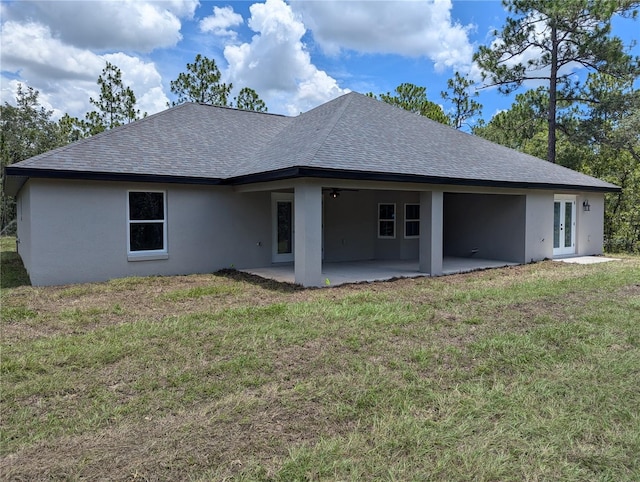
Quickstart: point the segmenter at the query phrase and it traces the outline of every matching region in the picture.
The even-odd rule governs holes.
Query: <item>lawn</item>
[[[640,480],[640,257],[623,257],[620,261],[584,266],[550,262],[431,279],[425,278],[317,289],[300,289],[233,272],[177,277],[128,278],[102,283],[41,288],[30,287],[16,258],[13,239],[2,239],[1,430],[0,476],[5,480],[287,480]]]

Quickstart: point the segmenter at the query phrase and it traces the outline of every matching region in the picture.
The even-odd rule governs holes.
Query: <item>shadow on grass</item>
[[[232,269],[224,269],[213,273],[217,276],[223,277],[235,281],[246,282],[265,289],[282,293],[293,293],[307,289],[302,286],[284,282],[280,282]]]
[[[15,247],[15,238],[3,238],[1,243],[0,262],[0,288],[3,289],[13,288],[21,286],[30,286],[30,281],[21,259],[17,253]]]

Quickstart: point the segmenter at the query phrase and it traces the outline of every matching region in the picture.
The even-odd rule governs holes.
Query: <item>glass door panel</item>
[[[573,202],[564,202],[565,206],[564,229],[564,242],[563,247],[568,248],[572,246],[573,236]]]
[[[553,238],[553,255],[557,256],[575,254],[575,237],[576,213],[575,209],[576,203],[574,197],[562,196],[561,199],[554,200],[554,215]]]
[[[294,198],[293,194],[285,193],[272,193],[272,262],[292,262],[294,259]]]
[[[560,243],[561,219],[560,215],[561,207],[561,202],[557,201],[554,204],[554,221],[553,244],[553,248],[556,249],[560,247]]]
[[[292,207],[292,201],[277,201],[277,254],[290,254],[293,252],[292,248],[293,244]]]

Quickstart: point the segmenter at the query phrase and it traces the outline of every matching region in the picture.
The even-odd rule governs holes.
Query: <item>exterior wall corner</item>
[[[533,192],[526,195],[526,230],[524,257],[525,263],[550,259],[553,257],[553,218],[554,196],[553,192]]]

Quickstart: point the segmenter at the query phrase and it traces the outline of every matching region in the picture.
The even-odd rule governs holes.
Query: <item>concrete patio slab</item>
[[[411,278],[429,276],[418,270],[419,264],[418,260],[395,260],[391,261],[377,260],[370,261],[338,262],[325,262],[322,266],[322,276],[328,286],[333,286],[352,283],[382,281],[397,278]],[[462,258],[444,257],[443,262],[443,274],[446,275],[507,266],[518,264],[504,261],[469,258]],[[289,263],[261,268],[245,269],[240,271],[281,282],[295,283],[294,268],[293,264]]]
[[[620,258],[611,258],[600,256],[579,256],[575,257],[563,258],[557,258],[553,261],[568,263],[581,264],[593,264],[606,262],[613,261],[620,261]]]

